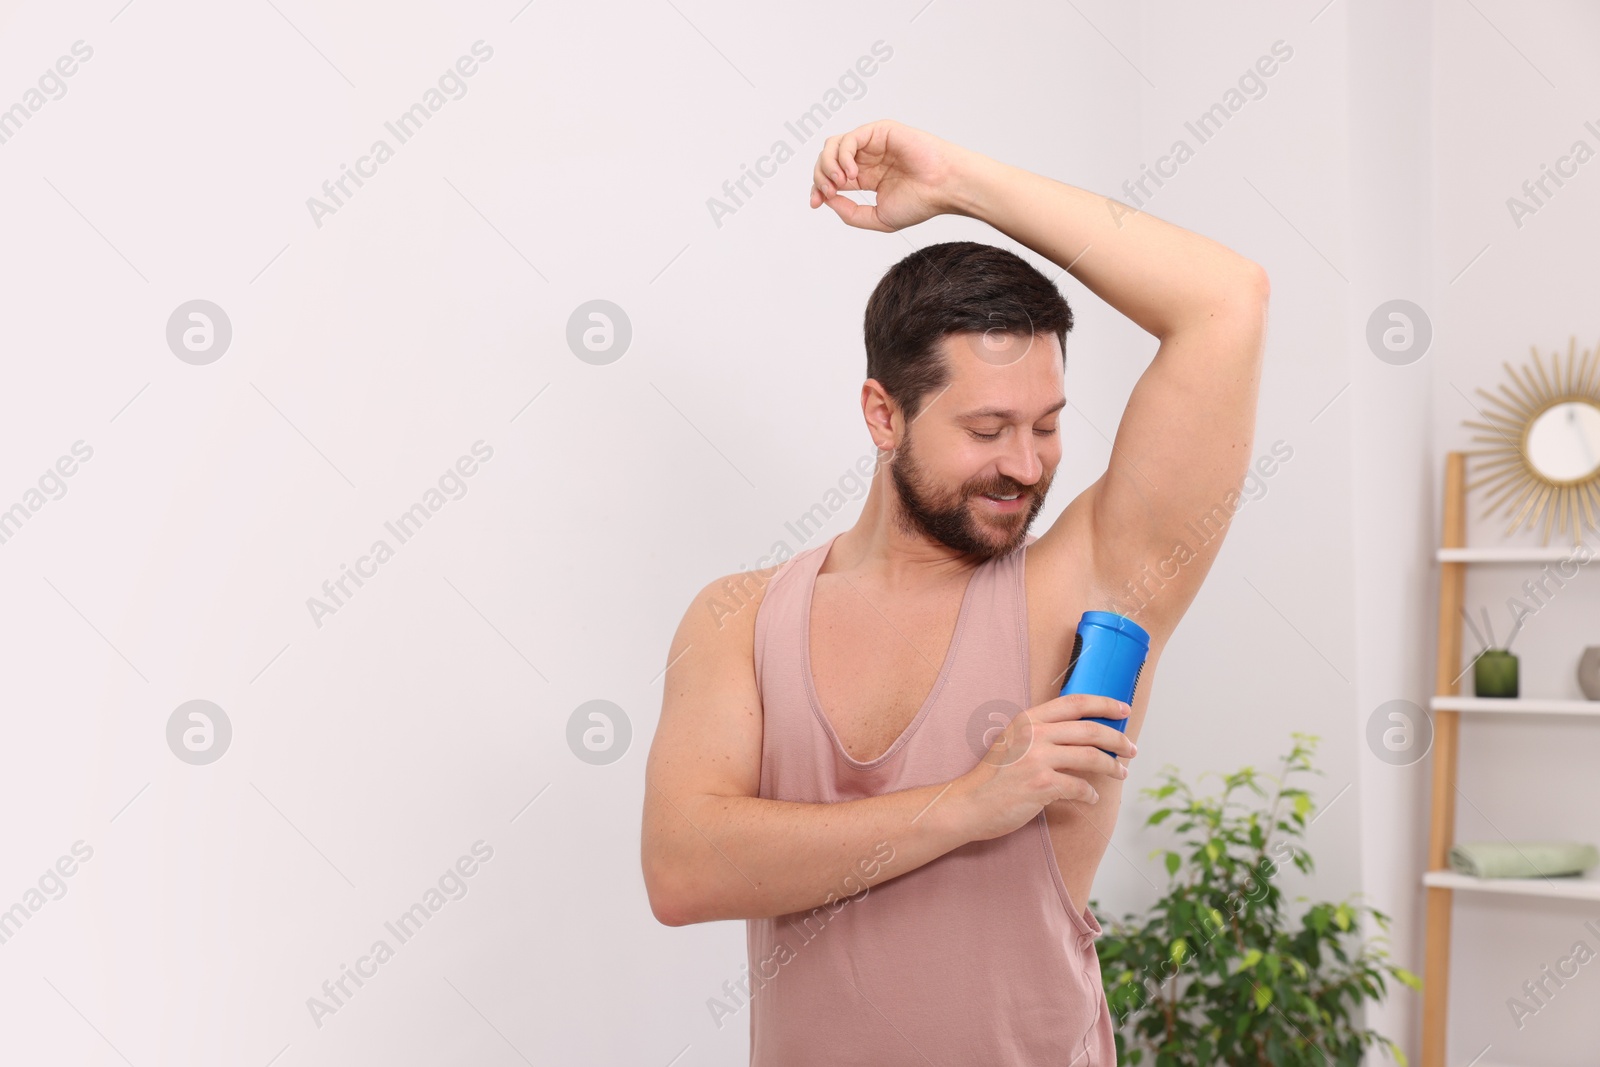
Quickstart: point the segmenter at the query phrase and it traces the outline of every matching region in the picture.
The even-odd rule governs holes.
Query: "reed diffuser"
[[[1517,657],[1511,653],[1510,646],[1520,631],[1523,620],[1519,618],[1513,627],[1504,647],[1497,647],[1488,610],[1484,607],[1482,615],[1484,630],[1480,631],[1463,607],[1463,619],[1483,648],[1473,662],[1475,695],[1479,697],[1502,698],[1516,698],[1519,694]]]

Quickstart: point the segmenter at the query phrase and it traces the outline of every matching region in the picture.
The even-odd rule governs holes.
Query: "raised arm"
[[[959,189],[963,209],[1065,268],[1107,303],[1159,340],[1158,350],[1129,396],[1104,474],[1085,491],[1095,585],[1105,605],[1135,616],[1154,634],[1170,633],[1192,602],[1219,551],[1250,467],[1269,289],[1266,273],[1257,264],[1209,239],[1112,200],[979,156]],[[1034,550],[1041,565],[1067,575],[1077,563],[1067,537],[1070,527],[1059,522],[1041,536]]]
[[[1058,571],[1064,582],[1081,563],[1071,524],[1088,519],[1095,585],[1106,602],[1093,605],[1136,614],[1152,633],[1170,630],[1193,599],[1217,552],[1250,463],[1269,288],[1263,268],[1219,243],[1097,194],[1002,163],[893,121],[879,121],[828,140],[813,176],[812,207],[827,203],[848,225],[894,231],[938,213],[963,214],[985,222],[1070,272],[1097,296],[1161,341],[1155,356],[1133,389],[1115,438],[1107,469],[1057,521],[1030,549],[1030,565]],[[1124,590],[1131,580],[1154,594],[1144,611],[1129,611]],[[861,188],[877,193],[877,205],[858,205],[837,193]]]

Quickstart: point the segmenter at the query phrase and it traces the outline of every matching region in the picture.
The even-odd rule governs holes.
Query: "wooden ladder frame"
[[[1453,889],[1446,887],[1426,888],[1426,935],[1424,968],[1421,1067],[1446,1067],[1446,1052]],[[1428,871],[1448,870],[1448,854],[1454,842],[1460,713],[1451,709],[1433,712],[1432,781],[1428,855]],[[1462,622],[1466,561],[1444,561],[1440,565],[1438,638],[1435,695],[1457,696],[1462,647]],[[1465,452],[1453,451],[1446,454],[1441,547],[1465,548]]]

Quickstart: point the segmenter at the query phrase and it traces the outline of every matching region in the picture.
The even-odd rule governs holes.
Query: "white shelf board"
[[[1558,898],[1588,900],[1600,900],[1600,879],[1594,870],[1581,877],[1521,878],[1478,878],[1449,870],[1425,872],[1423,880],[1425,886],[1439,888]]]
[[[1543,547],[1457,547],[1436,549],[1436,558],[1440,562],[1525,563],[1540,562],[1554,562],[1570,559],[1582,566],[1584,562],[1579,554],[1579,546],[1547,546]],[[1589,550],[1590,561],[1600,557],[1600,553],[1591,546]]]
[[[1434,710],[1448,710],[1464,712],[1580,715],[1600,715],[1600,700],[1573,700],[1526,698],[1491,698],[1434,696],[1429,706]]]

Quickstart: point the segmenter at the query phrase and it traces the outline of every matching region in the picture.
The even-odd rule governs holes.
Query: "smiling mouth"
[[[987,509],[997,513],[1006,514],[1021,512],[1028,503],[1028,498],[1022,492],[1015,492],[1008,494],[995,494],[981,493],[976,495],[985,501]]]

